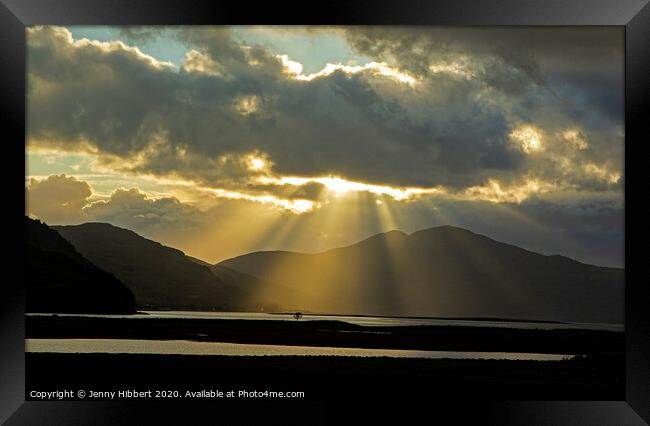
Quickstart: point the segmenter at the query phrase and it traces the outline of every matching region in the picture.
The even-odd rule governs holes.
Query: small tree
[[[302,319],[303,314],[299,312],[297,312],[293,314],[294,318],[298,321],[299,321],[301,317]]]

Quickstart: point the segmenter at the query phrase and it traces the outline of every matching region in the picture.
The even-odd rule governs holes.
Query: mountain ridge
[[[396,230],[376,234],[352,244],[312,254],[278,250],[252,252],[212,264],[110,224],[91,223],[54,228],[75,245],[84,256],[121,279],[133,290],[139,307],[154,309],[294,311],[390,316],[536,318],[553,321],[621,323],[623,307],[623,269],[589,265],[561,255],[544,255],[461,228],[444,226],[419,230],[409,234]]]
[[[311,253],[307,252],[303,252],[286,250],[258,250],[223,259],[217,262],[213,263],[200,259],[194,258],[201,262],[210,265],[217,265],[255,253],[282,253],[296,255],[313,255],[326,253],[335,250],[351,247],[378,237],[389,234],[396,235],[400,234],[407,238],[419,233],[433,230],[444,229],[450,229],[463,231],[479,237],[482,237],[502,245],[509,246],[535,255],[547,257],[552,257],[564,259],[584,265],[617,270],[625,270],[621,267],[603,266],[584,262],[559,253],[551,254],[545,254],[510,243],[500,241],[486,235],[474,232],[467,229],[450,225],[443,225],[434,227],[422,229],[408,233],[398,229],[393,229],[388,231],[377,233],[353,243],[335,247]]]
[[[108,272],[98,267],[80,254],[76,248],[56,231],[40,221],[25,217],[26,245],[27,262],[25,307],[27,312],[105,313],[119,313],[124,314],[135,313],[135,303],[133,295],[124,283]]]
[[[144,237],[131,230],[100,222],[90,222],[78,225],[53,226],[62,236],[73,243],[84,256],[122,280],[134,293],[138,307],[142,309],[206,310],[241,311],[264,309],[266,304],[250,295],[245,287],[241,285],[241,279],[234,282],[224,282],[219,275],[214,273],[212,265],[186,255],[183,251]]]
[[[544,255],[464,229],[448,225],[420,230],[407,235],[399,231],[376,234],[354,244],[311,254],[275,251],[254,252],[225,260],[217,264],[270,281],[296,288],[320,289],[321,300],[310,299],[304,308],[314,311],[352,311],[377,315],[468,316],[482,316],[520,318],[533,316],[553,320],[588,322],[610,321],[616,323],[622,319],[623,295],[623,269],[591,265],[560,255]],[[330,303],[324,301],[328,297],[333,299]]]

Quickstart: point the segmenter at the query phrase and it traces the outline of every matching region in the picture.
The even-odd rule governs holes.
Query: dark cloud
[[[462,57],[474,71],[474,77],[488,86],[511,96],[523,96],[540,89],[567,103],[583,113],[592,112],[595,107],[598,113],[620,123],[623,97],[624,33],[621,28],[522,27],[506,28],[484,27],[473,28],[425,27],[404,29],[399,27],[354,27],[342,31],[351,44],[361,53],[396,63],[400,66],[425,76],[431,63],[457,62]],[[585,97],[593,99],[608,98],[608,103],[583,101]]]
[[[571,116],[558,114],[558,107],[545,91],[533,90],[529,86],[544,87],[550,80],[536,57],[550,52],[543,43],[532,43],[525,55],[521,41],[505,46],[503,31],[458,36],[458,29],[445,33],[415,30],[375,29],[347,31],[351,43],[366,54],[393,58],[401,69],[428,74],[415,88],[366,71],[351,75],[340,70],[309,82],[292,80],[283,70],[282,60],[259,46],[244,46],[232,40],[228,28],[180,28],[172,32],[194,49],[191,67],[187,63],[178,71],[119,43],[74,43],[66,29],[46,27],[29,30],[29,138],[36,143],[69,149],[85,147],[116,157],[112,164],[134,172],[183,176],[215,187],[246,178],[248,170],[232,158],[259,150],[269,155],[277,174],[319,175],[333,173],[362,181],[407,186],[467,186],[480,184],[495,173],[512,180],[522,173],[523,156],[509,148],[508,133],[517,120],[543,122],[546,129],[560,128],[572,122]],[[478,77],[469,79],[446,73],[429,74],[426,65],[439,56],[448,60],[465,55],[476,55],[467,60]],[[607,103],[608,97],[593,96],[594,103]],[[583,110],[591,98],[580,98]],[[563,32],[553,38],[558,48]],[[495,47],[483,38],[497,40]],[[529,90],[530,95],[512,98]]]
[[[527,75],[532,82],[542,85],[550,75],[559,75],[572,72],[579,72],[589,75],[607,76],[613,81],[620,81],[620,71],[623,65],[624,33],[621,28],[607,27],[596,28],[570,27],[396,27],[385,26],[380,27],[364,26],[339,29],[356,49],[375,58],[396,61],[403,67],[425,75],[431,63],[451,61],[464,57],[479,63],[494,61],[501,61],[504,67],[512,67]],[[609,61],[603,61],[603,57],[609,57]]]

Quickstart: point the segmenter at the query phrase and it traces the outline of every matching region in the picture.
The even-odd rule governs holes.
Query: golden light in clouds
[[[184,61],[181,68],[184,72],[193,73],[200,73],[215,76],[222,76],[223,72],[219,64],[206,55],[193,49],[186,52]]]
[[[272,195],[255,195],[242,192],[225,190],[223,189],[205,189],[217,197],[230,199],[251,201],[266,204],[270,204],[298,214],[308,212],[318,205],[316,202],[304,199],[292,199],[294,200],[280,198]]]
[[[293,185],[304,185],[310,183],[317,183],[321,184],[329,190],[335,193],[342,194],[350,192],[368,192],[377,195],[387,195],[398,201],[402,201],[407,200],[419,195],[432,194],[440,192],[439,188],[423,188],[409,187],[403,188],[379,185],[368,184],[344,179],[340,177],[332,176],[326,176],[324,177],[284,177],[276,178],[264,177],[259,180],[264,183],[284,185],[288,184]]]
[[[532,125],[522,125],[515,128],[509,135],[512,140],[526,153],[531,153],[544,150],[541,130]]]
[[[240,114],[245,116],[254,113],[258,111],[259,105],[259,98],[256,96],[242,96],[235,99],[234,106],[235,110]]]
[[[247,157],[248,168],[252,171],[259,172],[267,170],[270,168],[270,162],[265,158],[256,154],[252,154]]]
[[[465,197],[470,200],[476,200],[487,201],[497,203],[521,203],[532,195],[551,191],[557,189],[552,183],[530,178],[523,181],[523,182],[511,185],[505,185],[494,179],[490,179],[485,185],[479,186],[474,186],[467,189],[459,198]]]
[[[347,74],[355,74],[367,71],[375,75],[379,75],[390,78],[396,81],[410,85],[415,85],[417,82],[416,78],[409,74],[391,66],[383,62],[371,62],[364,65],[353,66],[340,64],[327,63],[321,71],[306,75],[302,74],[303,66],[298,62],[289,59],[288,55],[278,55],[277,57],[281,60],[287,74],[291,75],[295,80],[310,81],[319,78],[328,76],[339,70]]]
[[[430,187],[404,187],[374,184],[356,181],[333,175],[311,177],[299,176],[284,176],[274,174],[272,169],[274,164],[265,152],[255,151],[237,158],[250,172],[249,180],[240,186],[221,187],[173,176],[166,177],[142,174],[132,176],[128,179],[117,170],[111,170],[109,166],[102,169],[103,175],[76,175],[82,180],[91,179],[95,176],[107,177],[114,176],[118,179],[120,187],[148,187],[143,191],[151,199],[172,196],[183,202],[209,208],[212,197],[235,200],[243,200],[268,205],[296,215],[300,215],[316,210],[338,198],[343,202],[352,202],[359,196],[366,194],[372,197],[372,204],[378,209],[391,207],[390,200],[397,202],[409,202],[428,197],[433,201],[444,200],[487,201],[493,203],[521,203],[532,196],[562,190],[562,186],[531,176],[509,183],[496,179],[488,179],[485,183],[464,188],[454,188],[442,186]],[[589,163],[583,166],[578,166],[586,175],[601,182],[616,183],[622,177],[620,173],[603,165]],[[280,188],[284,186],[293,186],[296,193],[304,186],[315,183],[322,185],[326,189],[316,198],[287,196],[287,191]],[[100,191],[93,189],[93,200],[101,195]],[[257,184],[270,187],[259,189],[255,188]],[[568,168],[573,168],[572,163],[566,158]],[[30,176],[44,180],[47,176]],[[162,189],[159,193],[154,190],[156,185]],[[384,222],[392,222],[385,217]]]
[[[474,72],[471,69],[466,62],[468,58],[459,58],[458,60],[451,62],[444,62],[434,63],[429,65],[429,71],[434,74],[442,73],[449,74],[458,75],[468,79],[474,78],[475,76]]]
[[[588,148],[588,144],[584,135],[577,129],[567,129],[562,133],[562,137],[569,143],[579,150],[584,150]]]
[[[550,182],[535,178],[526,178],[520,181],[509,184],[503,183],[496,179],[489,179],[485,184],[473,186],[459,191],[441,186],[433,188],[420,188],[408,187],[404,188],[367,184],[332,176],[311,178],[307,177],[275,177],[261,176],[258,181],[265,184],[302,186],[311,183],[318,183],[324,186],[334,196],[354,193],[358,194],[367,193],[376,196],[387,196],[398,202],[406,202],[428,196],[441,199],[452,200],[486,201],[494,203],[521,203],[533,195],[542,194],[558,190],[558,186]],[[297,214],[305,213],[321,207],[322,203],[326,198],[321,197],[320,201],[315,201],[304,199],[287,199],[272,195],[258,195],[221,189],[205,189],[218,197],[233,199],[241,199],[273,205]],[[586,168],[588,172],[610,182],[619,179],[621,176],[591,165]],[[386,205],[381,199],[376,199],[373,203],[377,206]]]
[[[301,75],[303,70],[303,66],[301,63],[291,60],[288,55],[284,54],[285,55],[279,55],[277,56],[281,61],[285,69],[288,74],[297,75]]]
[[[254,170],[263,170],[265,167],[265,163],[263,159],[259,158],[253,158],[250,160],[251,166],[251,168]]]
[[[621,177],[621,173],[614,171],[609,170],[606,166],[601,166],[593,163],[589,163],[584,166],[585,172],[589,175],[596,178],[598,180],[606,182],[610,184],[614,184],[618,182]]]

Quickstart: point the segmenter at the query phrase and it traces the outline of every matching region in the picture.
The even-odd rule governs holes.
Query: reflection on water
[[[624,331],[624,324],[569,323],[552,323],[508,321],[471,320],[416,318],[377,317],[363,316],[317,315],[305,314],[300,321],[321,320],[336,320],[364,326],[397,326],[420,325],[499,327],[526,329],[589,329],[613,331]],[[71,314],[55,314],[61,316],[145,318],[210,319],[234,319],[257,320],[276,320],[295,321],[293,314],[275,314],[251,312],[212,312],[190,311],[144,311],[144,314],[127,315]],[[42,316],[55,315],[47,313],[48,314],[26,314],[36,316]]]
[[[570,357],[570,355],[522,353],[490,352],[417,351],[413,350],[347,348],[271,345],[187,341],[183,340],[145,340],[123,339],[26,339],[26,352],[82,353],[110,353],[155,354],[210,355],[241,356],[331,356],[372,357],[450,359],[495,359],[518,360],[560,360]]]

